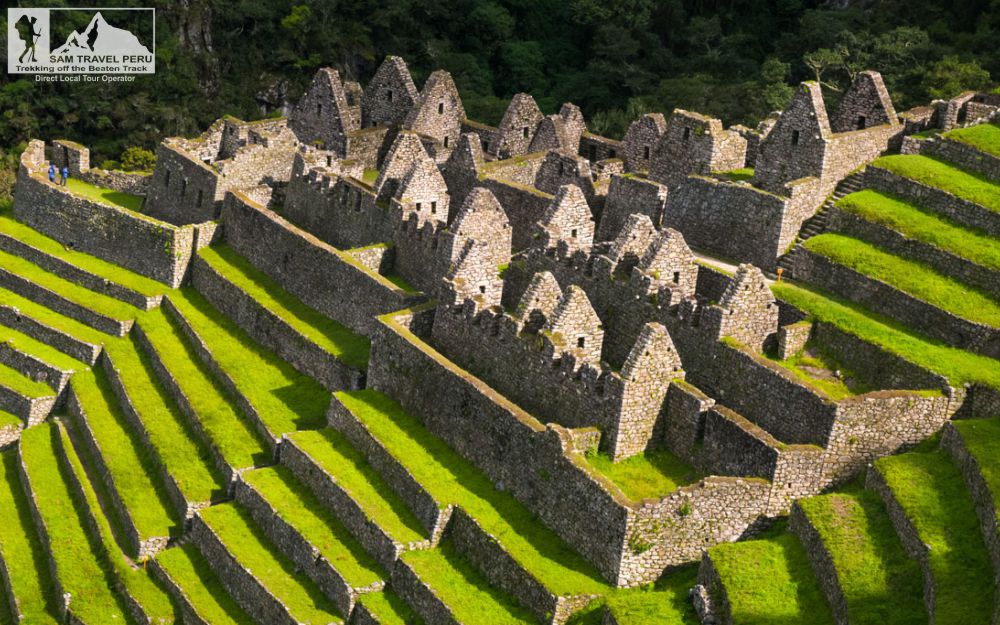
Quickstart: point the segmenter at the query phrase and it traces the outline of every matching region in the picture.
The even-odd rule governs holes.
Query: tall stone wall
[[[370,271],[348,254],[330,246],[294,226],[278,215],[239,194],[229,193],[223,211],[226,241],[238,252],[309,306],[361,333],[370,334],[374,328],[374,319],[377,315],[409,306],[415,299],[384,278]]]
[[[179,225],[209,221],[218,218],[224,194],[219,186],[219,173],[209,165],[195,158],[180,147],[166,140],[157,147],[157,163],[149,184],[144,210],[151,216]]]
[[[73,194],[65,188],[49,183],[44,175],[43,147],[41,141],[33,141],[22,156],[14,198],[14,214],[16,218],[67,246],[117,264],[173,287],[179,286],[186,272],[194,247],[195,230],[193,226],[178,227],[123,208],[90,200]]]

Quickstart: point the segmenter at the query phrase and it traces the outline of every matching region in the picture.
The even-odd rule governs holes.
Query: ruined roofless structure
[[[989,623],[998,610],[994,578],[1000,570],[990,436],[1000,436],[1000,270],[979,251],[1000,244],[1000,158],[979,137],[996,131],[1000,97],[972,92],[897,113],[878,72],[861,72],[833,111],[814,82],[800,84],[787,107],[752,129],[684,110],[642,115],[619,140],[591,133],[580,108],[568,102],[547,116],[529,94],[516,94],[497,127],[469,120],[450,74],[435,70],[418,86],[402,58],[388,57],[364,86],[333,68],[320,69],[288,117],[249,122],[225,116],[197,137],[163,139],[152,173],[92,169],[87,148],[67,140],[32,141],[21,156],[13,209],[0,232],[0,438],[6,481],[0,486],[2,609],[24,623],[47,611],[52,622],[173,622],[523,623],[562,624],[591,605],[608,624],[627,625],[639,614],[674,614],[681,584],[703,625],[739,623],[754,616],[744,589],[757,584],[798,622],[852,623],[859,606],[890,601],[942,623],[959,596],[971,622]],[[897,586],[862,597],[845,543]],[[104,195],[50,184],[45,174],[51,163]],[[900,216],[918,214],[946,238],[913,229]],[[958,585],[942,570],[978,570]],[[32,553],[34,574],[11,566]],[[964,296],[944,299],[922,285]]]

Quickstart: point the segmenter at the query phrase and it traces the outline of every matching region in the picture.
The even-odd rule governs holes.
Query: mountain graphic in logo
[[[97,12],[83,32],[73,31],[62,46],[52,51],[52,55],[61,55],[81,53],[103,55],[115,54],[120,55],[149,55],[153,54],[139,40],[136,36],[129,31],[111,26],[104,18],[101,13]]]

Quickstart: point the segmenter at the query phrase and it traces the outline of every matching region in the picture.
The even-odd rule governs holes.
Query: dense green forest
[[[967,89],[991,89],[1000,77],[1000,0],[835,0],[821,3],[799,0],[304,0],[289,2],[270,0],[117,0],[113,5],[157,7],[157,73],[126,85],[38,83],[5,75],[0,88],[0,144],[8,153],[5,173],[0,173],[0,193],[9,193],[14,155],[29,137],[69,137],[92,147],[94,164],[117,158],[129,145],[151,148],[164,136],[197,133],[224,112],[249,119],[278,114],[299,96],[317,67],[331,65],[364,84],[385,54],[404,55],[418,84],[436,67],[454,74],[470,118],[497,123],[512,93],[530,91],[547,114],[567,100],[582,106],[591,130],[616,137],[641,113],[683,107],[721,117],[727,123],[754,123],[787,101],[793,83],[818,78],[834,99],[856,72],[869,67],[882,71],[899,110]],[[29,2],[28,6],[73,6],[64,2]]]

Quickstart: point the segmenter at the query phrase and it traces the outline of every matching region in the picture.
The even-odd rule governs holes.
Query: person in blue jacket
[[[69,171],[68,167],[64,165],[62,168],[61,173],[62,180],[61,184],[66,187],[69,176]]]
[[[48,170],[48,177],[50,181],[50,182],[55,183],[56,174],[56,170],[55,165],[50,163],[50,166]]]

